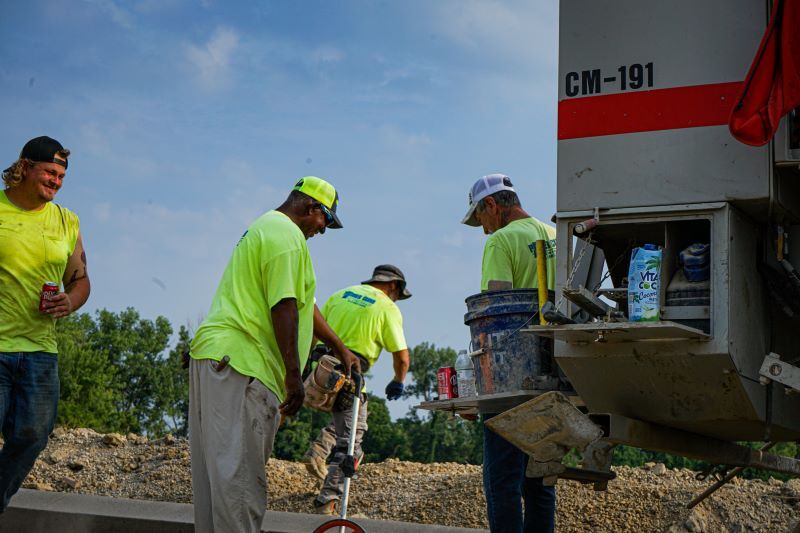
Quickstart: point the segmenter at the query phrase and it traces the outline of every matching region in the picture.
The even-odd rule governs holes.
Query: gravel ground
[[[615,467],[617,477],[605,492],[594,492],[591,486],[561,480],[558,485],[557,531],[646,531],[685,532],[751,531],[788,532],[800,518],[800,479],[782,481],[735,480],[691,511],[685,508],[686,503],[709,484],[698,482],[690,470],[670,470],[659,464],[651,464],[646,468]],[[170,437],[151,441],[136,435],[99,434],[89,429],[66,430],[59,427],[24,484],[25,488],[188,503],[192,502],[188,441]],[[350,514],[354,516],[463,527],[486,528],[480,467],[453,463],[425,464],[389,460],[383,463],[363,465],[351,486]],[[269,481],[269,508],[278,511],[311,512],[311,503],[318,486],[299,463],[271,459],[267,469]]]

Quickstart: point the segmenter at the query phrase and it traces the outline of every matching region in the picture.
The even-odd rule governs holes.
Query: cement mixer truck
[[[739,441],[800,441],[800,284],[795,267],[800,268],[800,113],[796,110],[783,117],[772,140],[759,148],[740,143],[730,134],[728,119],[770,19],[772,3],[764,0],[659,1],[655,0],[562,0],[560,10],[557,187],[557,279],[555,307],[563,323],[531,324],[516,334],[553,338],[555,361],[574,390],[553,400],[536,376],[508,391],[498,386],[488,395],[422,404],[423,408],[465,413],[505,411],[494,428],[539,461],[552,463],[551,475],[594,482],[601,489],[610,476],[610,449],[621,444],[695,458],[730,467],[753,467],[800,475],[800,461],[740,445]],[[630,321],[627,308],[631,251],[648,243],[661,249],[658,320],[645,322]],[[699,282],[686,279],[679,257],[682,251],[695,244],[704,244],[709,255],[707,280]],[[563,466],[552,452],[583,442],[584,467],[573,469]]]

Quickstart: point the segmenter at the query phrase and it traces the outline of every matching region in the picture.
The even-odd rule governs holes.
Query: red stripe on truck
[[[558,140],[632,133],[709,126],[727,125],[731,111],[738,95],[742,82],[732,82],[662,89],[565,99],[558,102]]]

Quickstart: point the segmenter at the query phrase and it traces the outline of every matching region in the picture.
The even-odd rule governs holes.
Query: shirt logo
[[[548,259],[554,258],[556,255],[556,240],[546,240],[545,243],[545,257]],[[533,242],[528,245],[529,249],[536,259],[536,244],[537,243]]]
[[[376,300],[367,296],[358,294],[348,290],[342,296],[342,298],[353,304],[358,305],[361,307],[366,307],[375,304]]]

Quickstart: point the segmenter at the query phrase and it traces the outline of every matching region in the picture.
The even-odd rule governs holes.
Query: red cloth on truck
[[[771,139],[777,130],[780,119],[794,108],[800,106],[800,0],[776,0],[770,21],[757,53],[744,82],[736,105],[732,111],[729,122],[729,128],[733,136],[743,143],[754,146],[764,145]]]

